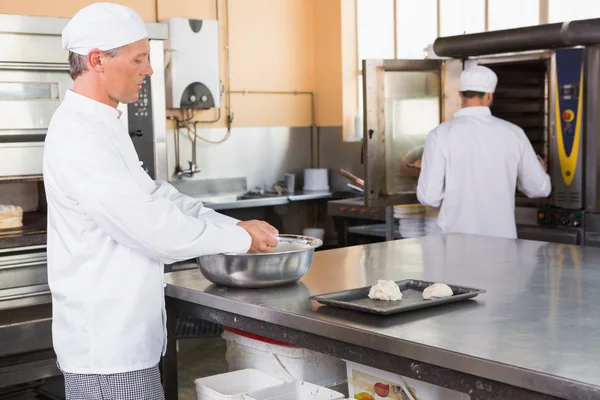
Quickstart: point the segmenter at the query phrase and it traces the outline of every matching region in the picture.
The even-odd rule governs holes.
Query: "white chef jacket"
[[[550,177],[542,168],[532,147],[523,130],[514,124],[492,116],[489,107],[467,107],[458,111],[452,120],[446,121],[429,133],[426,140],[417,191],[418,200],[425,206],[441,207],[437,223],[443,233],[462,233],[510,238],[517,238],[514,213],[516,188],[530,198],[541,198],[549,196],[551,189]]]
[[[51,120],[45,143],[43,169],[48,206],[48,279],[53,301],[53,344],[61,368],[69,373],[96,374],[127,372],[156,366],[166,348],[166,319],[163,282],[164,264],[220,252],[247,252],[251,244],[251,236],[242,228],[235,225],[238,221],[204,207],[201,202],[181,194],[169,184],[154,182],[143,170],[119,110],[69,91]]]

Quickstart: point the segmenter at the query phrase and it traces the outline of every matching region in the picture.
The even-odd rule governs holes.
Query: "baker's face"
[[[103,60],[104,69],[102,76],[102,84],[107,93],[112,99],[122,103],[132,103],[137,101],[139,97],[139,93],[145,76],[150,76],[154,73],[149,61],[150,48],[148,39],[146,38],[127,45],[120,49],[114,57],[105,56]]]

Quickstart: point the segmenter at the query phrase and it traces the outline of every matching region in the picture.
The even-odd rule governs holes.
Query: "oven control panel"
[[[150,77],[146,76],[140,89],[138,101],[128,104],[128,129],[137,153],[143,167],[150,176],[155,179],[154,135],[151,92]]]
[[[583,212],[576,210],[570,210],[555,208],[543,208],[538,211],[537,219],[539,225],[548,226],[578,228],[583,226]]]

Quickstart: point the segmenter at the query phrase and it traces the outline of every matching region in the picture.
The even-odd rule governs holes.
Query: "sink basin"
[[[235,195],[220,195],[216,196],[213,196],[198,198],[198,200],[202,201],[203,204],[207,204],[224,203],[234,202],[240,199],[243,196]]]
[[[280,195],[272,194],[257,195],[253,194],[244,194],[242,195],[236,194],[232,195],[224,195],[201,197],[197,199],[201,201],[205,204],[215,204],[228,203],[237,201],[248,200],[253,200],[269,198],[280,197],[285,197],[285,194]]]
[[[255,199],[274,198],[283,197],[287,196],[284,194],[268,193],[266,194],[246,194],[239,196],[238,195],[238,200],[251,200]]]

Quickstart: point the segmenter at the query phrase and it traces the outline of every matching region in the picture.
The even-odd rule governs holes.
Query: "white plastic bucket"
[[[245,369],[242,370],[201,378],[195,380],[196,390],[198,400],[243,400],[245,394],[256,391],[280,385],[284,383],[282,380],[275,378],[255,369]]]
[[[269,375],[290,383],[298,381],[304,381],[323,386],[329,386],[346,380],[346,367],[344,362],[340,359],[306,349],[290,346],[279,345],[243,336],[225,329],[222,336],[227,342],[226,358],[230,371],[248,368],[255,368]]]
[[[345,399],[343,394],[308,382],[300,381],[302,382],[290,383],[253,392],[245,395],[245,400],[331,400]]]

